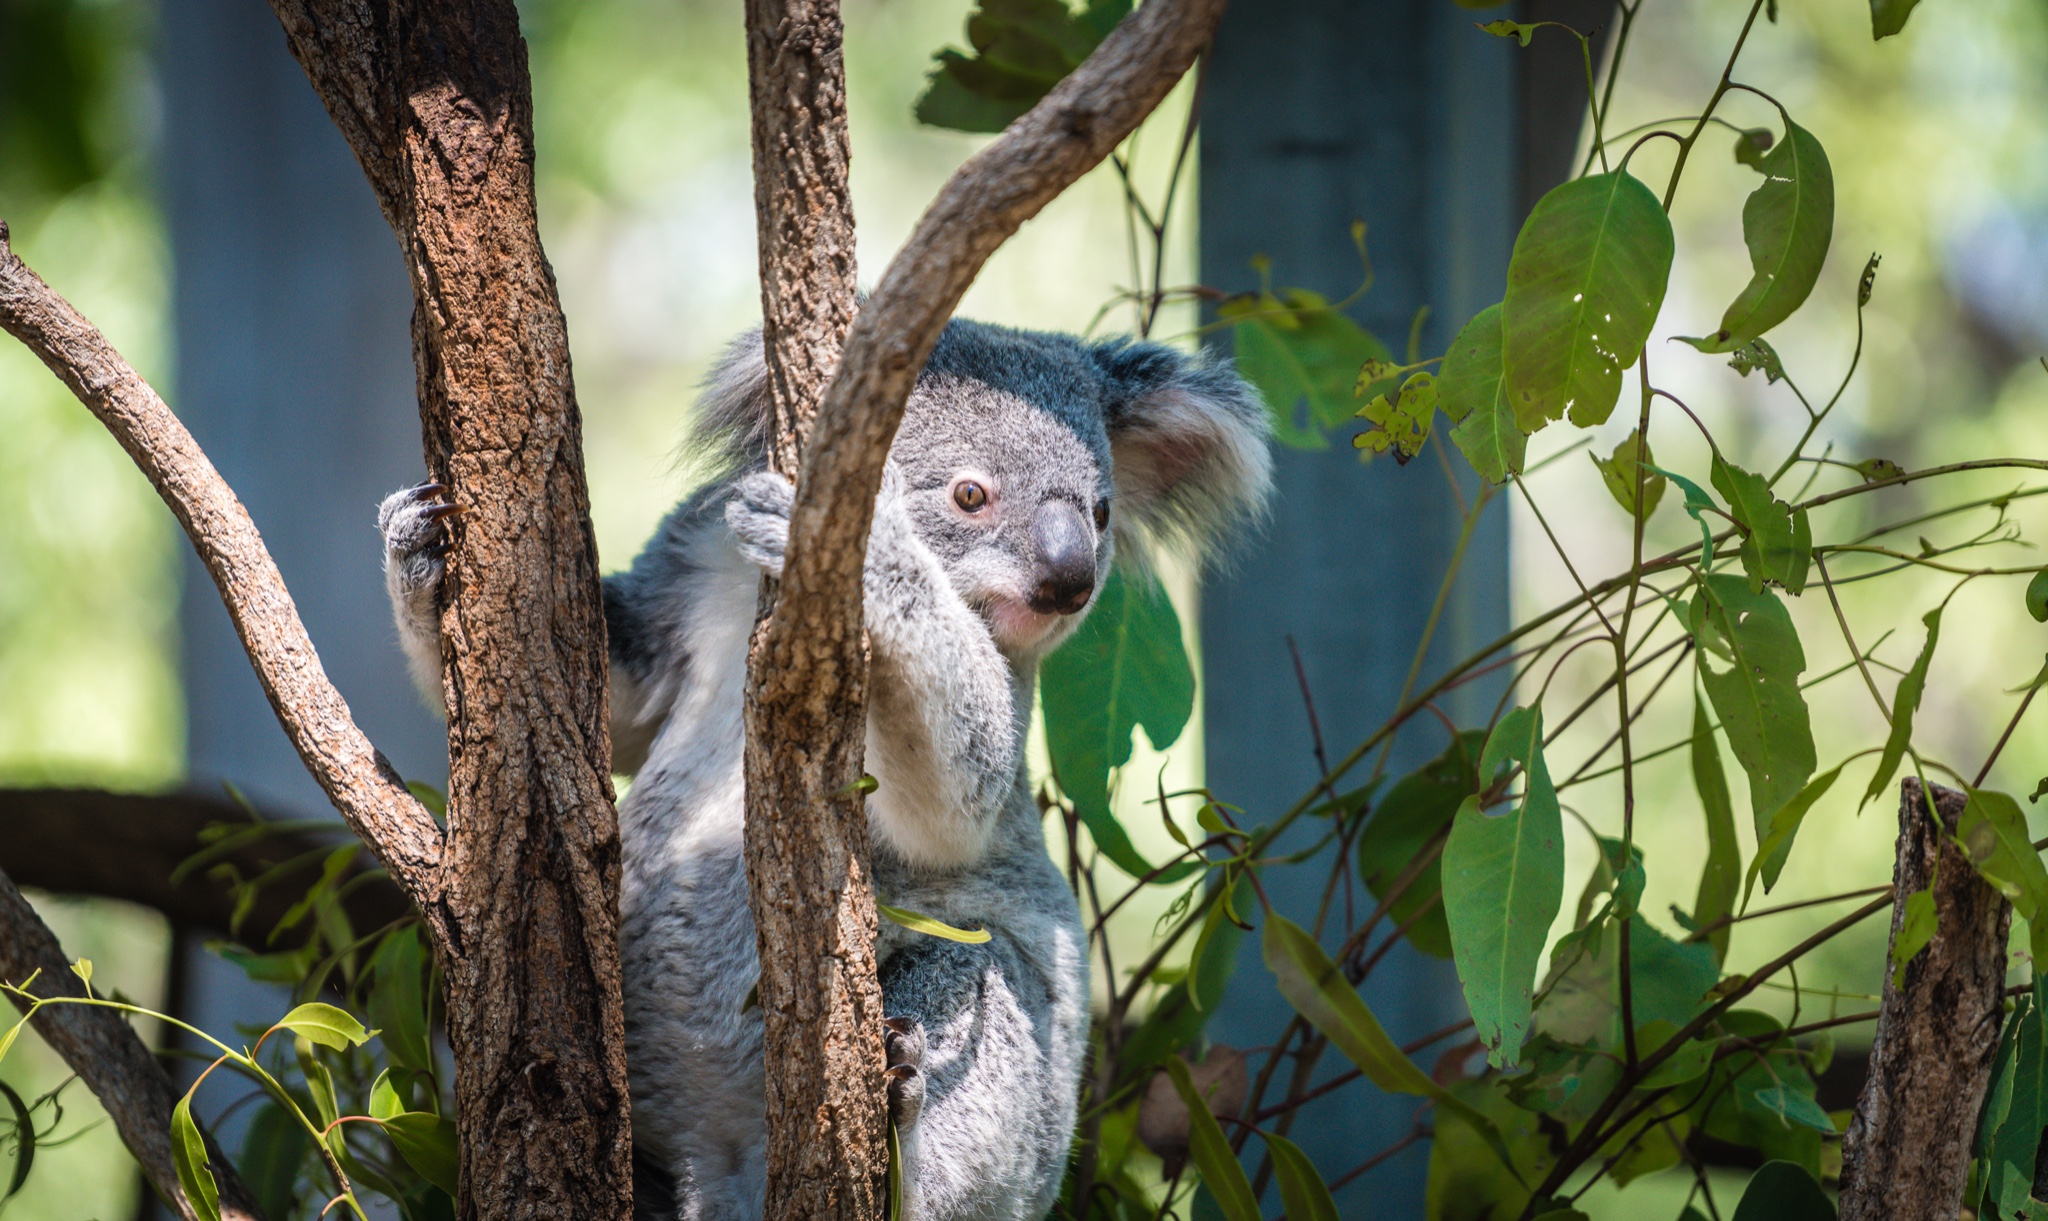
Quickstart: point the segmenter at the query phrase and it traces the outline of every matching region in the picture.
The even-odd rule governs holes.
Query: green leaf
[[[2041,917],[2048,914],[2048,873],[2032,844],[2026,820],[2014,797],[1993,790],[1971,789],[1955,834],[1979,874],[2012,903],[2016,913],[2033,925],[2037,944],[2040,938]]]
[[[1873,39],[1875,41],[1901,32],[1919,0],[1869,0]]]
[[[1102,853],[1133,877],[1144,877],[1152,868],[1134,847],[1111,810],[1109,772],[1131,759],[1133,730],[1142,726],[1155,749],[1164,750],[1178,739],[1195,705],[1195,681],[1173,605],[1154,577],[1117,568],[1106,583],[1094,609],[1077,633],[1040,665],[1041,701],[1054,774]],[[1169,884],[1203,867],[1187,860],[1156,879],[1159,884]]]
[[[1434,419],[1438,397],[1437,378],[1428,372],[1418,372],[1409,376],[1399,389],[1396,400],[1391,402],[1385,394],[1378,395],[1357,412],[1358,416],[1380,427],[1353,436],[1354,447],[1368,454],[1392,452],[1398,464],[1404,464],[1420,453],[1430,434]]]
[[[982,944],[991,940],[991,934],[985,930],[965,930],[949,925],[929,916],[877,902],[876,906],[879,914],[899,926],[921,933],[965,944]]]
[[[1695,694],[1695,713],[1691,743],[1691,770],[1706,822],[1707,851],[1692,915],[1697,928],[1732,915],[1741,884],[1741,853],[1733,818],[1732,801],[1713,728],[1703,704]],[[1725,961],[1731,929],[1725,925],[1707,936],[1717,962]]]
[[[984,0],[968,18],[967,33],[975,52],[972,56],[951,49],[940,51],[925,94],[916,103],[914,114],[923,124],[969,132],[997,132],[1034,105],[1088,55],[1129,8],[1129,3],[1095,3],[1077,15],[1058,0]]]
[[[1833,1122],[1811,1095],[1781,1085],[1760,1089],[1747,1096],[1748,1104],[1774,1117],[1782,1124],[1788,1125],[1796,1124],[1807,1127],[1828,1136],[1837,1134]]]
[[[2025,592],[2025,605],[2029,615],[2038,622],[2048,622],[2048,568],[2044,568],[2030,579]]]
[[[406,1112],[385,1120],[381,1126],[400,1155],[411,1168],[453,1198],[457,1195],[459,1168],[456,1126],[444,1117],[428,1112]]]
[[[1516,1104],[1500,1089],[1500,1078],[1490,1076],[1453,1083],[1449,1091],[1502,1135],[1511,1158],[1503,1162],[1484,1133],[1463,1121],[1457,1112],[1437,1116],[1430,1146],[1424,1217],[1429,1221],[1501,1221],[1515,1217],[1530,1199],[1530,1186],[1541,1182],[1557,1160],[1546,1134],[1540,1129],[1538,1115]]]
[[[1910,745],[1915,714],[1921,701],[1929,668],[1938,642],[1942,608],[1938,606],[1922,618],[1926,633],[1922,649],[1896,688],[1891,714],[1891,725],[1880,759],[1869,786],[1858,805],[1859,814],[1864,805],[1886,792]]]
[[[1522,432],[1532,433],[1569,412],[1572,422],[1583,427],[1604,422],[1618,399],[1622,370],[1631,365],[1648,337],[1665,294],[1673,253],[1672,227],[1653,193],[1625,170],[1576,179],[1551,190],[1535,206],[1517,238],[1511,258],[1503,315],[1504,361],[1509,400]]]
[[[311,1138],[297,1118],[275,1101],[266,1100],[253,1115],[237,1166],[252,1195],[267,1217],[282,1218],[292,1215],[297,1203],[296,1187],[299,1171],[314,1148]]]
[[[1483,731],[1464,731],[1436,758],[1399,781],[1374,807],[1353,848],[1361,878],[1376,900],[1385,900],[1412,860],[1449,825],[1463,799],[1479,790],[1478,763],[1484,747]],[[1443,958],[1452,957],[1452,945],[1441,902],[1441,857],[1424,866],[1389,910],[1388,917],[1398,927],[1406,927],[1410,942],[1424,953]]]
[[[1495,304],[1480,312],[1458,333],[1444,359],[1438,384],[1438,407],[1456,424],[1449,435],[1480,476],[1498,485],[1524,468],[1527,438],[1517,426],[1507,399],[1502,349],[1501,305]]]
[[[1761,875],[1767,894],[1778,879],[1800,825],[1814,804],[1832,787],[1845,765],[1838,766],[1812,779],[1772,815],[1769,826],[1759,842],[1745,885],[1745,906],[1757,880]]]
[[[1715,1048],[1714,1042],[1693,1039],[1684,1043],[1642,1081],[1643,1088],[1656,1089],[1680,1085],[1704,1075],[1712,1066]],[[1646,1056],[1663,1048],[1678,1033],[1679,1027],[1675,1021],[1661,1018],[1641,1025],[1637,1033],[1637,1044],[1640,1055]]]
[[[1762,371],[1768,384],[1773,384],[1785,378],[1782,362],[1772,346],[1765,340],[1759,338],[1733,349],[1728,365],[1741,376],[1746,377],[1753,371]]]
[[[1684,494],[1684,510],[1700,528],[1702,540],[1699,571],[1704,575],[1711,572],[1714,549],[1712,528],[1706,517],[1707,511],[1719,511],[1719,506],[1712,496],[1690,479],[1658,466],[1646,464],[1647,469],[1677,485]]]
[[[17,1092],[4,1081],[0,1081],[0,1093],[6,1100],[13,1115],[12,1142],[15,1147],[15,1160],[6,1188],[0,1192],[0,1205],[18,1193],[26,1182],[32,1169],[36,1151],[37,1136],[30,1108]]]
[[[337,1051],[345,1051],[352,1046],[362,1046],[374,1032],[367,1031],[359,1021],[341,1009],[325,1003],[311,1002],[296,1007],[276,1023],[277,1027],[288,1030],[313,1042]]]
[[[1608,491],[1625,512],[1634,515],[1637,491],[1637,454],[1639,443],[1639,432],[1633,429],[1606,460],[1589,453]],[[1653,513],[1660,501],[1668,482],[1664,476],[1648,472],[1642,482],[1643,517]],[[1645,441],[1641,446],[1646,471],[1654,468],[1654,455]]]
[[[1259,391],[1270,409],[1276,439],[1294,448],[1325,448],[1324,430],[1339,427],[1355,416],[1357,374],[1367,363],[1391,359],[1383,344],[1319,295],[1306,290],[1290,289],[1281,297],[1263,295],[1226,304],[1218,316],[1234,323],[1233,335],[1238,369]],[[1307,412],[1305,421],[1299,413],[1304,402]]]
[[[181,1189],[196,1215],[204,1221],[221,1221],[217,1183],[209,1167],[205,1142],[190,1112],[191,1098],[189,1093],[179,1099],[173,1110],[171,1140],[174,1163]]]
[[[241,969],[252,982],[296,984],[304,980],[320,957],[318,944],[311,943],[294,950],[269,953],[256,953],[230,942],[209,939],[207,948]]]
[[[447,811],[447,802],[444,792],[425,782],[414,780],[406,782],[406,789],[437,819],[445,822]]]
[[[2038,979],[2029,1005],[2015,1011],[2016,1034],[2012,1056],[2010,1083],[2004,1101],[2005,1116],[1992,1135],[1988,1154],[1987,1197],[1996,1204],[1994,1216],[2003,1217],[2027,1217],[2041,1133],[2048,1124],[2048,1039],[2044,1039],[2041,985]]]
[[[1734,1214],[1734,1221],[1835,1221],[1836,1210],[1819,1183],[1801,1166],[1785,1161],[1769,1161],[1753,1175]]]
[[[1687,340],[1706,352],[1727,352],[1750,342],[1785,320],[1805,301],[1818,279],[1831,240],[1835,200],[1831,170],[1824,149],[1810,133],[1786,117],[1786,137],[1755,164],[1766,180],[1747,199],[1743,212],[1744,233],[1754,277],[1725,312],[1719,329],[1704,341]]]
[[[1893,964],[1892,981],[1895,989],[1903,988],[1906,969],[1910,963],[1931,941],[1937,931],[1937,910],[1932,890],[1922,889],[1908,895],[1902,907],[1900,926],[1893,938],[1890,955]]]
[[[373,954],[370,965],[374,981],[368,1004],[370,1019],[378,1024],[383,1044],[392,1062],[414,1071],[432,1073],[435,1069],[428,1031],[429,1021],[425,988],[426,958],[416,926],[407,925],[386,936]]]
[[[406,1106],[390,1079],[390,1069],[386,1070],[378,1075],[371,1088],[369,1102],[369,1113],[372,1118],[382,1120],[391,1118],[406,1111]]]
[[[1753,592],[1743,578],[1716,574],[1705,579],[1691,607],[1691,628],[1702,646],[1697,652],[1701,682],[1722,724],[1732,750],[1748,777],[1753,819],[1759,839],[1768,833],[1771,816],[1806,784],[1816,767],[1810,716],[1797,682],[1806,664],[1797,633],[1783,604],[1769,591]],[[1710,661],[1709,637],[1726,646],[1734,662],[1727,670],[1717,670]]]
[[[1764,159],[1775,143],[1775,133],[1768,128],[1747,128],[1738,133],[1734,147],[1734,158],[1736,162],[1764,172]]]
[[[1309,1158],[1298,1146],[1281,1136],[1262,1133],[1270,1152],[1283,1204],[1289,1221],[1339,1221],[1339,1214],[1329,1189]]]
[[[1197,1091],[1186,1063],[1177,1056],[1169,1056],[1165,1062],[1166,1069],[1189,1114],[1190,1126],[1189,1154],[1204,1183],[1215,1197],[1228,1221],[1260,1221],[1260,1212],[1249,1182],[1209,1106],[1208,1100]]]
[[[1753,592],[1760,592],[1766,582],[1779,584],[1795,595],[1803,591],[1811,555],[1811,533],[1802,516],[1796,520],[1791,507],[1773,496],[1765,478],[1730,464],[1717,452],[1712,459],[1712,485],[1728,500],[1730,514],[1746,532],[1740,555]]]
[[[1562,903],[1564,863],[1560,806],[1542,754],[1542,722],[1540,709],[1516,708],[1501,719],[1488,740],[1479,774],[1491,776],[1509,758],[1524,765],[1525,794],[1515,811],[1497,816],[1485,815],[1475,794],[1457,812],[1443,855],[1444,904],[1460,981],[1479,1035],[1496,1067],[1515,1066],[1526,1034],[1542,948]]]
[[[1505,19],[1501,19],[1477,25],[1480,30],[1499,37],[1516,39],[1522,47],[1527,47],[1539,26],[1537,23],[1524,23]]]

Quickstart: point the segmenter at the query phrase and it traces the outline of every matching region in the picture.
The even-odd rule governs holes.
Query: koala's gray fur
[[[1106,578],[1118,543],[1206,549],[1233,521],[1257,513],[1269,485],[1266,414],[1232,369],[1150,344],[1028,333],[957,320],[949,325],[912,394],[877,504],[866,563],[865,618],[873,649],[866,765],[880,785],[868,798],[877,886],[885,902],[993,934],[987,944],[961,945],[883,923],[878,954],[890,1031],[891,1101],[906,1163],[907,1215],[917,1221],[1044,1217],[1054,1201],[1068,1155],[1088,1031],[1088,953],[1075,899],[1048,856],[1023,759],[1038,660],[1079,624],[1075,606]],[[629,571],[606,578],[615,771],[637,775],[621,812],[625,864],[621,931],[636,1154],[673,1176],[674,1215],[694,1221],[753,1221],[764,1193],[762,1034],[758,1011],[742,1011],[758,972],[742,853],[742,676],[761,572],[780,573],[792,491],[762,460],[768,413],[759,336],[740,340],[714,372],[697,418],[696,447],[721,461],[723,474],[672,512]],[[439,702],[440,652],[435,611],[445,542],[432,486],[397,493],[383,505],[387,581],[406,654],[421,687]],[[1072,595],[1052,610],[1046,567],[1064,556]],[[953,494],[968,476],[987,491],[986,507],[970,514]]]

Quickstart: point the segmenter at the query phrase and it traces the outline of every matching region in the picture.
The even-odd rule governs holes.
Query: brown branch
[[[96,329],[12,253],[5,222],[0,220],[0,326],[27,346],[115,436],[175,514],[213,579],[275,714],[302,760],[347,822],[412,895],[430,894],[442,850],[440,830],[353,721],[346,704],[327,677],[274,562],[247,512],[178,418]]]
[[[225,799],[194,792],[131,794],[90,789],[0,789],[0,868],[19,885],[56,893],[92,895],[136,903],[162,912],[174,925],[230,935],[236,903],[228,887],[199,873],[174,883],[173,873],[204,846],[199,835],[210,825],[247,823],[248,813]],[[229,848],[218,857],[246,880],[293,858],[333,848],[345,830],[335,823],[332,832],[280,831]],[[375,930],[414,910],[395,885],[381,875],[351,882],[339,901],[353,928]],[[247,937],[273,928],[299,896],[302,886],[283,883],[262,889],[241,922]],[[302,883],[318,873],[318,859],[289,882]]]
[[[173,1160],[169,1122],[178,1094],[151,1052],[118,1011],[94,1006],[65,1004],[42,1007],[32,1027],[95,1095],[152,1185],[186,1221],[197,1221],[197,1215],[181,1189]],[[19,984],[40,971],[27,990],[39,997],[86,995],[59,943],[8,877],[0,872],[0,981]],[[262,1221],[262,1214],[234,1168],[208,1134],[208,1156],[220,1193],[220,1209],[226,1221]],[[29,1004],[10,994],[17,1008],[27,1010]]]

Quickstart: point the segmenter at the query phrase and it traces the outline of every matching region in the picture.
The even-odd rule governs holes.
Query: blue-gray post
[[[1401,359],[1417,309],[1428,307],[1419,353],[1438,356],[1469,316],[1501,298],[1514,235],[1527,205],[1571,160],[1584,89],[1518,59],[1515,45],[1474,29],[1475,13],[1445,0],[1246,0],[1228,11],[1209,61],[1201,128],[1201,265],[1204,282],[1232,293],[1259,287],[1253,257],[1270,257],[1273,282],[1345,299],[1362,279],[1348,226],[1366,220],[1376,283],[1350,313]],[[1328,450],[1277,453],[1278,493],[1270,526],[1233,569],[1207,582],[1202,610],[1208,781],[1222,799],[1244,807],[1255,820],[1274,816],[1314,788],[1319,773],[1288,639],[1297,645],[1330,759],[1340,759],[1392,713],[1461,528],[1460,495],[1470,501],[1478,482],[1460,455],[1449,458],[1463,488],[1454,493],[1433,453],[1399,467],[1386,456],[1361,465],[1345,429]],[[1420,675],[1423,684],[1509,626],[1506,511],[1496,499],[1473,536]],[[1304,1107],[1290,1134],[1332,1180],[1411,1132],[1420,1099],[1384,1095],[1361,1083]],[[1376,969],[1363,994],[1396,1040],[1407,1041],[1467,1016],[1452,968],[1402,944]],[[1243,1048],[1273,1045],[1292,1013],[1265,980],[1255,936],[1246,938],[1237,969],[1248,986],[1232,989],[1208,1029],[1213,1040]],[[1422,1218],[1428,1147],[1424,1142],[1337,1190],[1345,1217]],[[1267,872],[1264,886],[1281,910],[1307,927],[1328,876],[1325,862]],[[1425,715],[1398,736],[1387,771],[1395,778],[1432,757],[1448,742],[1442,722]],[[1436,702],[1461,728],[1484,724],[1502,688],[1482,680]],[[1335,1051],[1324,1054],[1318,1081],[1349,1067]],[[1580,0],[1571,16],[1599,22],[1599,5]],[[1277,1073],[1267,1104],[1284,1095],[1291,1063]],[[1306,846],[1322,825],[1295,833],[1290,846]],[[1371,757],[1349,777],[1354,786],[1370,771]],[[1329,933],[1343,922],[1342,890]],[[1360,887],[1359,919],[1372,903]]]
[[[263,0],[168,0],[161,18],[160,64],[167,107],[160,174],[173,256],[176,374],[171,401],[254,518],[296,601],[324,666],[368,735],[407,777],[445,784],[445,734],[406,681],[382,587],[374,512],[382,494],[421,477],[422,462],[409,333],[411,299],[395,242],[354,159],[288,51],[277,20]],[[189,773],[195,786],[231,780],[267,810],[314,817],[333,812],[277,725],[208,577],[189,553],[181,614]],[[185,1018],[232,1041],[235,1021],[272,1020],[282,1012],[277,991],[255,986],[189,939],[180,947]],[[232,1153],[251,1109],[243,1106],[221,1136]],[[201,1113],[209,1115],[240,1090],[214,1091],[210,1080]]]

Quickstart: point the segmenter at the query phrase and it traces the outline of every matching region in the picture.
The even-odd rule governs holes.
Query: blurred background
[[[332,674],[373,737],[409,777],[442,782],[440,730],[405,687],[382,603],[373,517],[379,495],[421,477],[401,265],[368,191],[258,0],[0,0],[0,207],[22,255],[95,322],[188,420],[265,530]],[[1839,193],[1835,243],[1814,301],[1772,339],[1808,393],[1837,381],[1855,343],[1855,281],[1869,252],[1884,255],[1858,375],[1828,427],[1843,453],[1915,466],[1988,453],[2048,455],[2048,91],[2048,9],[2036,0],[1925,0],[1904,35],[1872,46],[1865,0],[1797,0],[1751,39],[1743,78],[1775,94],[1830,152]],[[541,223],[570,320],[600,556],[621,568],[691,478],[676,449],[685,404],[716,351],[759,313],[738,0],[536,0],[523,6],[535,83]],[[89,785],[142,791],[230,778],[268,805],[320,808],[277,733],[176,526],[122,452],[32,356],[0,342],[0,786]],[[847,0],[847,52],[861,268],[871,283],[939,184],[982,139],[916,126],[910,114],[935,50],[961,41],[968,0]],[[1735,207],[1754,178],[1710,135],[1675,208],[1679,267],[1651,350],[1657,373],[1747,466],[1784,451],[1803,419],[1784,392],[1661,339],[1706,330],[1750,274]],[[1132,276],[1119,184],[1103,169],[1054,204],[994,257],[962,309],[982,319],[1056,330],[1126,330],[1129,310],[1100,311]],[[2048,643],[2006,584],[1981,581],[1956,596],[1919,723],[1928,750],[1975,766]],[[67,945],[139,1002],[217,997],[224,1030],[249,986],[140,908],[32,895]],[[1644,0],[1609,130],[1692,111],[1711,88],[1746,6],[1731,0]],[[133,1217],[138,1180],[83,1088],[64,1094],[72,1141],[41,1150],[29,1189],[4,1207],[8,1221]],[[1682,752],[1647,765],[1637,799],[1652,913],[1691,902],[1704,835]],[[1795,855],[1773,901],[1887,881],[1895,821],[1837,792],[1802,833],[1830,847]],[[1582,572],[1625,568],[1629,522],[1576,454],[1528,480]],[[1471,591],[1480,618],[1539,612],[1574,588],[1543,535],[1517,508],[1500,544],[1509,585]],[[1946,582],[1844,588],[1844,606],[1865,645],[1897,623],[1878,655],[1904,667]],[[1251,287],[1242,238],[1224,266],[1189,190],[1168,243],[1165,282]],[[1882,925],[1835,942],[1808,988],[1843,992],[1844,1012],[1867,1007],[1883,962]],[[1399,278],[1364,314],[1398,351],[1386,324],[1436,294],[1435,348],[1480,304]],[[1823,768],[1882,729],[1870,702],[1842,698],[1815,719]],[[1738,928],[1728,966],[1742,971],[1829,918],[1827,909]],[[2048,714],[2017,731],[1991,783],[2025,794],[2048,755]],[[1446,0],[1386,6],[1422,12],[1458,55],[1507,55]],[[1160,185],[1190,94],[1184,84],[1140,142],[1138,176]],[[0,1077],[31,1098],[63,1081],[62,1066],[31,1037],[0,1068]],[[1276,257],[1275,279],[1345,295],[1357,262]],[[1348,251],[1342,202],[1305,237],[1277,223],[1266,251]],[[1507,110],[1428,137],[1417,158],[1513,137]],[[1402,268],[1442,196],[1422,195],[1415,226],[1375,224],[1375,259]],[[1382,499],[1323,505],[1335,546],[1381,531]],[[1657,438],[1660,465],[1703,471],[1705,448],[1669,429]],[[1604,703],[1555,748],[1584,754],[1615,728]],[[1173,748],[1169,783],[1203,774],[1199,723]],[[1380,464],[1372,485],[1392,500],[1437,472]],[[1679,546],[1693,526],[1669,503],[1651,520],[1651,546]],[[1190,575],[1168,574],[1192,638],[1207,623]],[[1810,675],[1842,663],[1819,630],[1808,632]],[[1564,799],[1593,813],[1618,805],[1595,781]],[[1254,815],[1297,794],[1223,790]],[[1296,706],[1276,748],[1311,760]],[[1154,334],[1186,338],[1200,320],[1173,306]],[[1731,117],[1776,126],[1766,102],[1734,98]],[[1827,607],[1811,595],[1794,607],[1803,627],[1825,628]],[[1131,905],[1126,935],[1142,940],[1160,908]],[[1364,42],[1324,48],[1335,65],[1371,60]],[[1149,851],[1166,842],[1154,819],[1134,819],[1134,837]],[[1590,839],[1577,838],[1569,894],[1591,868]],[[1333,703],[1346,695],[1339,651],[1321,689]],[[1642,741],[1678,740],[1687,725],[1651,721]],[[1638,168],[1660,182],[1669,156],[1652,144]],[[1332,607],[1332,640],[1370,612]],[[1883,505],[1895,519],[1925,493],[1906,488]],[[1531,461],[1570,440],[1551,430],[1532,446]],[[1986,497],[2016,486],[2005,476],[1979,481]],[[1141,739],[1135,769],[1158,770]]]

